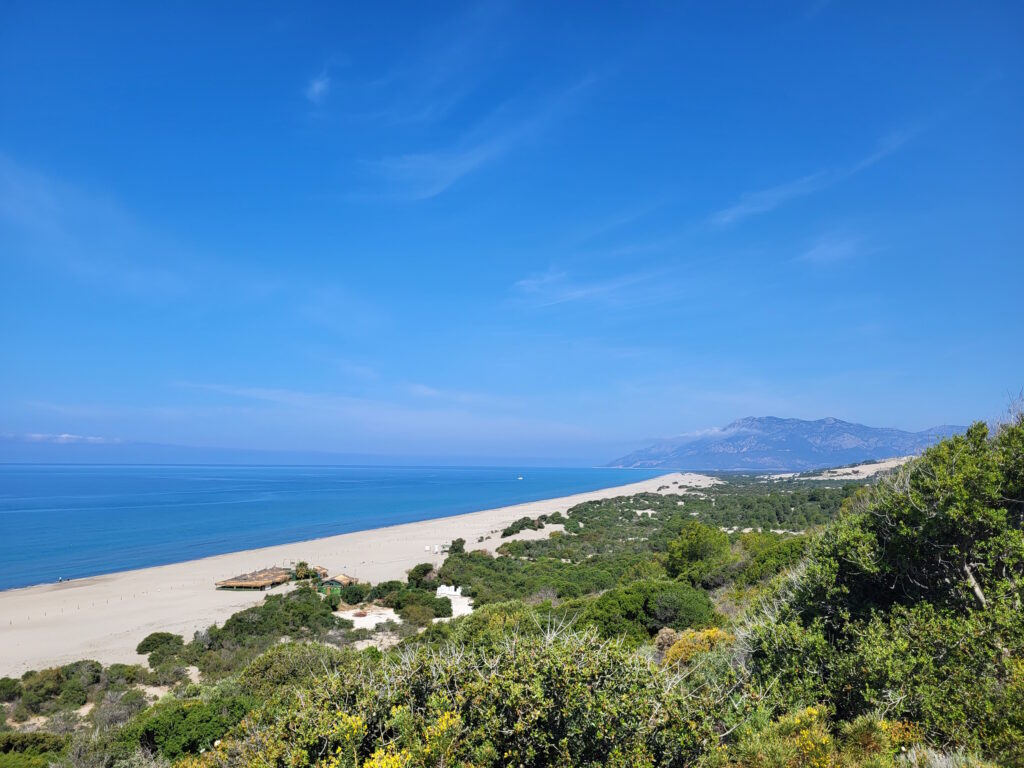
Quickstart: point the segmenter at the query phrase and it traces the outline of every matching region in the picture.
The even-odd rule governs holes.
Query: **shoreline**
[[[372,583],[392,579],[404,579],[407,570],[421,561],[440,565],[446,555],[433,551],[457,538],[465,538],[467,549],[494,549],[505,540],[500,538],[500,530],[520,517],[563,512],[582,502],[655,491],[668,485],[671,494],[716,483],[710,476],[674,472],[646,480],[560,497],[217,555],[193,560],[0,591],[0,675],[21,675],[25,670],[49,667],[81,659],[94,659],[103,663],[145,663],[145,658],[135,653],[135,646],[152,631],[170,631],[189,639],[194,632],[225,620],[233,613],[261,602],[265,595],[283,593],[288,587],[253,592],[217,591],[213,583],[248,571],[299,560],[326,567],[333,577],[341,572]],[[522,532],[527,535],[547,536],[548,530]]]

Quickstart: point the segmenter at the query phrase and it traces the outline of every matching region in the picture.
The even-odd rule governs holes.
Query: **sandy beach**
[[[442,563],[445,556],[434,550],[459,537],[466,539],[468,549],[493,549],[501,543],[500,530],[519,517],[562,512],[581,502],[644,492],[676,493],[688,489],[705,488],[718,481],[705,475],[673,473],[644,481],[563,497],[459,515],[226,554],[173,564],[0,592],[0,675],[20,675],[28,669],[39,669],[85,658],[104,662],[144,663],[144,658],[135,653],[136,644],[152,631],[170,631],[190,638],[195,631],[226,620],[232,613],[260,602],[267,593],[217,591],[213,582],[252,570],[304,560],[327,568],[332,574],[345,573],[370,582],[404,578],[407,570],[420,562]],[[545,531],[523,533],[545,536]]]

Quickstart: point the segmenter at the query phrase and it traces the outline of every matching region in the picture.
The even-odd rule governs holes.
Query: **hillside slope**
[[[919,453],[942,438],[963,432],[965,427],[942,425],[918,433],[889,428],[877,428],[830,418],[811,421],[791,418],[750,417],[738,420],[709,435],[669,439],[615,460],[608,466],[697,470],[804,471]]]

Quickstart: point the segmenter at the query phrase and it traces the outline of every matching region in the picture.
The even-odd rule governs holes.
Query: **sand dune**
[[[190,638],[193,632],[228,618],[232,613],[260,602],[266,593],[215,591],[214,582],[248,571],[303,560],[371,582],[404,578],[407,569],[420,562],[442,563],[443,555],[433,549],[462,536],[470,548],[495,548],[500,542],[500,530],[519,517],[564,512],[580,502],[645,492],[677,493],[689,488],[707,487],[719,481],[704,475],[674,473],[635,483],[569,496],[460,515],[221,555],[175,564],[0,592],[0,675],[19,675],[28,669],[37,669],[88,657],[107,664],[115,662],[139,663],[145,660],[133,651],[141,639],[152,631],[170,631]]]

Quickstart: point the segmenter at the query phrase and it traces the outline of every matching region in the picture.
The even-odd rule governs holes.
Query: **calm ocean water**
[[[202,466],[94,466],[0,465],[0,589],[171,563],[217,554],[450,515],[598,489],[658,476],[658,470],[579,469]]]

